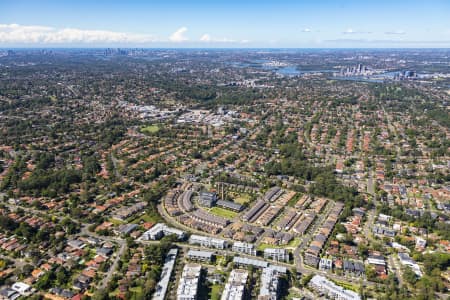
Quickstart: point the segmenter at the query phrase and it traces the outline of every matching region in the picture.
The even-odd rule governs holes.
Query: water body
[[[356,77],[358,76],[351,77],[333,76],[334,77],[329,77],[330,80],[338,80],[355,81],[366,82],[379,83],[383,83],[384,81],[385,80],[378,79],[374,79],[362,77]]]
[[[331,70],[301,70],[296,67],[297,66],[290,65],[283,67],[270,66],[264,65],[266,66],[262,66],[262,69],[272,71],[276,73],[277,74],[284,76],[298,76],[303,74],[320,73],[331,73],[335,71]]]
[[[288,76],[296,76],[304,74],[319,73],[331,73],[335,71],[331,70],[311,70],[303,71],[305,70],[300,70],[296,67],[292,66],[289,66],[280,68],[273,70],[278,74]]]
[[[287,76],[296,76],[301,74],[301,73],[296,67],[290,66],[285,67],[281,68],[275,71],[277,72],[275,73]]]
[[[251,67],[274,72],[277,74],[285,76],[298,76],[303,74],[316,73],[320,72],[323,73],[331,73],[336,71],[334,70],[310,70],[306,71],[300,70],[295,66],[291,65],[281,67],[277,66],[266,65],[266,63],[272,62],[269,60],[261,59],[257,59],[249,62],[231,62],[230,64],[234,67],[244,68],[247,67]]]

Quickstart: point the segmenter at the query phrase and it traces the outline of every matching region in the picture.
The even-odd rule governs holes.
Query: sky
[[[79,0],[73,1],[23,0],[0,0],[0,48],[23,47],[84,47],[195,48],[450,48],[450,0],[308,0],[291,1],[285,0],[212,0],[206,1],[192,0],[120,0]]]

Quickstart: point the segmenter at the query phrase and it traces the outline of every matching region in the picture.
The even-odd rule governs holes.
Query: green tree
[[[404,270],[403,273],[403,277],[409,284],[414,285],[417,281],[418,280],[417,276],[411,268],[412,267],[407,266]]]

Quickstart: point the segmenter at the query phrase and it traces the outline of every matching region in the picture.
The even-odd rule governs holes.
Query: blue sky
[[[0,47],[102,47],[106,46],[129,47],[290,47],[298,48],[353,47],[371,48],[376,47],[430,47],[443,48],[450,47],[450,1],[446,0],[393,0],[387,1],[357,0],[273,1],[218,0],[200,1],[161,1],[153,0],[143,1],[129,0],[125,1],[103,0],[54,1],[38,0],[40,1],[2,0],[0,4]]]

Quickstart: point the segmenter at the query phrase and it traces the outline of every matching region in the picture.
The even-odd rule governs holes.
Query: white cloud
[[[159,39],[152,35],[121,32],[102,30],[88,30],[73,28],[58,28],[46,26],[25,25],[13,24],[0,24],[0,44],[58,44],[60,45],[67,44],[142,44],[156,42],[167,42],[180,43],[190,41],[186,35],[188,29],[185,27],[181,27],[173,33],[167,38],[163,39]],[[220,38],[214,37],[206,33],[200,37],[199,42],[206,43],[248,43],[248,40],[236,40],[224,37]]]
[[[396,31],[391,31],[385,32],[385,34],[390,35],[402,35],[406,34],[406,32],[402,30],[394,30]]]
[[[352,34],[356,32],[351,28],[346,29],[343,33],[346,34]]]
[[[184,34],[189,30],[185,27],[182,27],[170,35],[169,40],[173,42],[183,42],[188,40],[188,39]]]
[[[371,34],[371,32],[365,31],[358,31],[351,28],[349,28],[347,29],[341,33],[345,34]]]
[[[309,28],[305,28],[300,31],[307,33],[311,32],[311,29]]]
[[[205,34],[202,35],[199,40],[200,42],[204,42],[209,43],[209,42],[222,43],[232,43],[237,42],[236,40],[228,38],[217,38],[211,37],[211,35],[205,33]],[[240,42],[242,43],[243,41],[247,41],[245,40],[244,40]]]
[[[211,40],[211,38],[209,34],[205,34],[200,37],[200,41],[205,42],[210,42]]]
[[[87,30],[72,28],[68,28],[58,29],[53,27],[41,26],[28,26],[16,24],[0,24],[0,43],[37,44],[52,44],[75,43],[145,43],[157,41],[157,40],[153,35],[119,32],[103,30]]]

